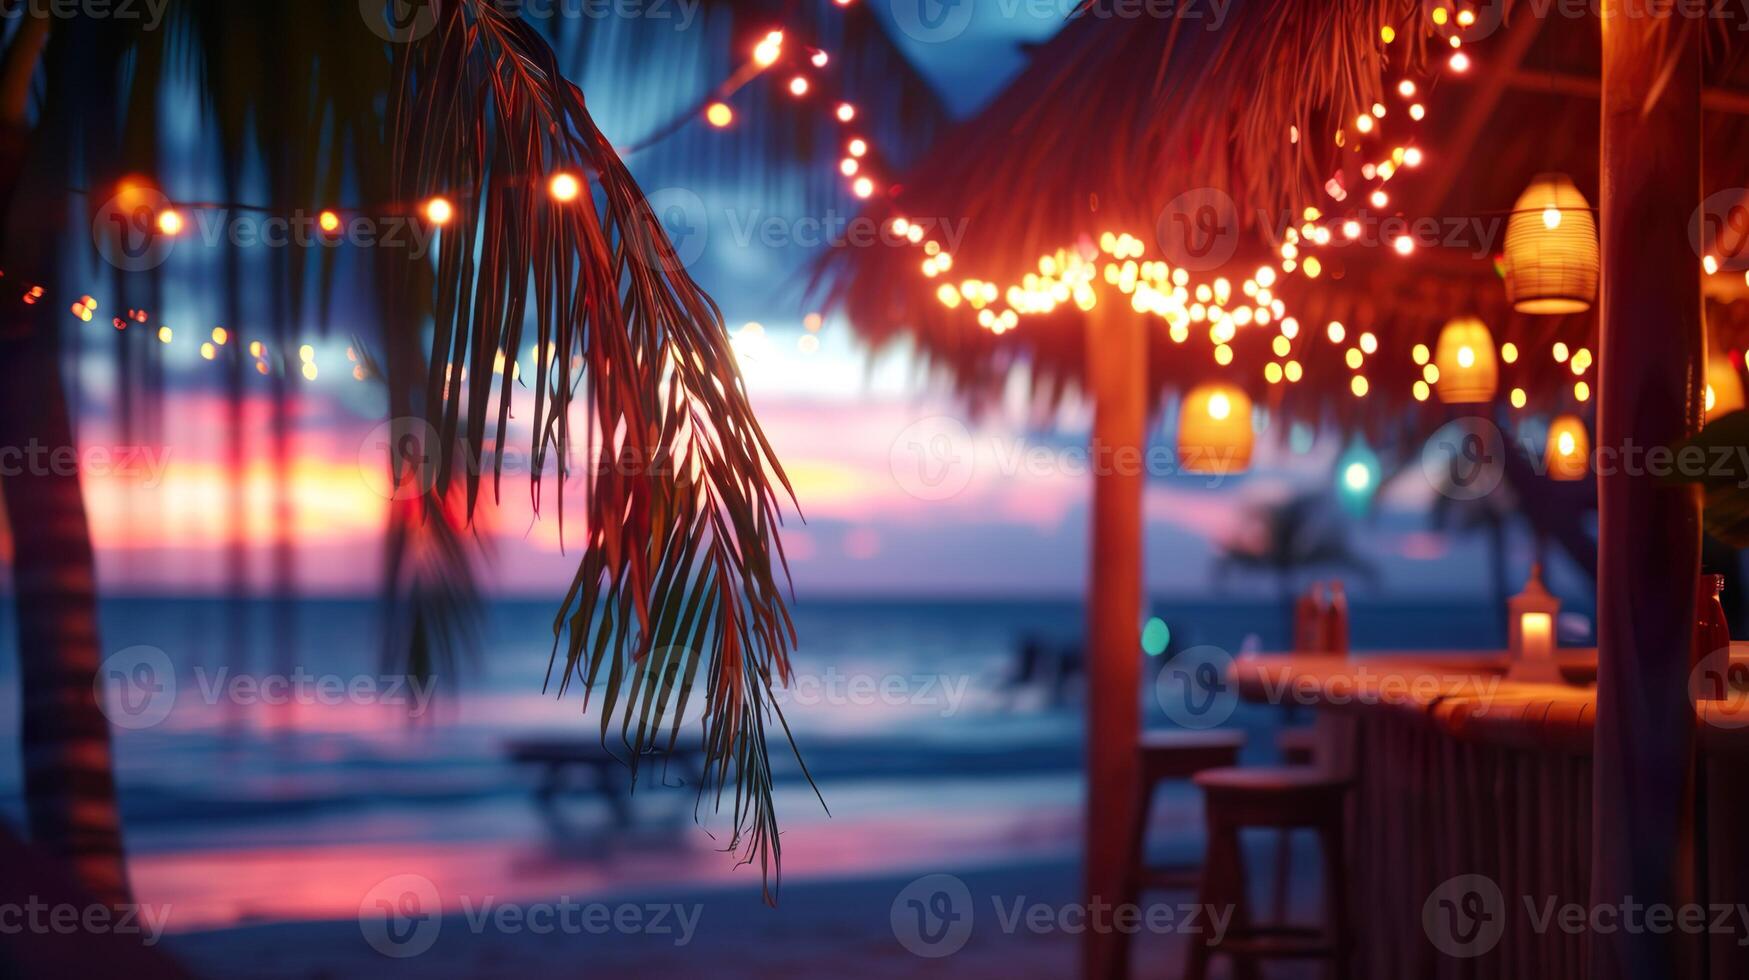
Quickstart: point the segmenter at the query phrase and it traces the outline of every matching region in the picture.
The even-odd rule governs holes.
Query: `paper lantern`
[[[1599,249],[1595,221],[1588,202],[1565,173],[1538,175],[1519,197],[1508,220],[1503,261],[1507,294],[1516,311],[1533,314],[1568,314],[1587,311],[1596,297],[1599,265]]]
[[[1708,418],[1717,418],[1745,407],[1745,394],[1741,376],[1728,356],[1714,355],[1708,358],[1706,373],[1705,411]]]
[[[1485,402],[1493,398],[1497,384],[1497,362],[1492,336],[1486,325],[1474,317],[1459,317],[1447,323],[1439,336],[1434,360],[1438,370],[1437,391],[1441,401],[1450,404],[1463,404]]]
[[[1550,424],[1545,455],[1546,470],[1551,479],[1563,481],[1573,481],[1585,478],[1589,472],[1588,461],[1590,450],[1588,433],[1582,420],[1573,415],[1561,415]]]
[[[1180,409],[1177,442],[1180,467],[1186,472],[1208,474],[1228,474],[1241,472],[1248,468],[1254,441],[1251,400],[1242,390],[1227,384],[1207,384],[1196,387],[1184,399]]]

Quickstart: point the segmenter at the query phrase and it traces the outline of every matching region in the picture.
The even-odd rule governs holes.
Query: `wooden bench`
[[[538,767],[542,774],[534,794],[542,806],[551,806],[561,794],[573,788],[569,779],[571,773],[582,769],[592,774],[588,788],[606,801],[618,826],[625,827],[631,824],[631,798],[634,787],[630,775],[630,749],[623,747],[620,753],[613,752],[597,738],[532,738],[511,741],[505,751],[513,764]],[[672,753],[666,752],[666,743],[644,752],[639,769],[665,776],[671,764],[679,767],[680,782],[667,785],[698,784],[702,777],[704,752],[698,743],[681,741],[674,746]]]

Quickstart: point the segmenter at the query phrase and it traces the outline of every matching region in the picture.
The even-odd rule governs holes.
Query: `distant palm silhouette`
[[[1234,573],[1264,574],[1273,577],[1286,612],[1287,636],[1291,636],[1293,598],[1303,577],[1317,570],[1353,573],[1370,585],[1376,583],[1377,572],[1373,565],[1351,548],[1347,524],[1327,493],[1301,492],[1286,499],[1250,505],[1237,532],[1217,544],[1220,552],[1214,563],[1215,585],[1223,588]]]

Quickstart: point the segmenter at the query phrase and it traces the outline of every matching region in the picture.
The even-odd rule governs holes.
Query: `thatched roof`
[[[1150,378],[1157,392],[1220,375],[1294,415],[1328,417],[1362,426],[1411,400],[1413,344],[1432,344],[1445,319],[1478,312],[1502,338],[1544,353],[1503,368],[1502,384],[1553,397],[1571,391],[1572,373],[1545,353],[1555,339],[1594,348],[1595,314],[1537,318],[1510,313],[1495,267],[1508,212],[1531,177],[1547,170],[1568,172],[1595,207],[1597,199],[1599,43],[1596,20],[1519,17],[1465,29],[1468,72],[1449,70],[1449,25],[1437,28],[1420,3],[1383,0],[1235,0],[1220,31],[1182,20],[1078,17],[1038,50],[1031,66],[983,112],[953,129],[869,214],[887,222],[898,215],[960,232],[947,278],[1016,282],[1046,254],[1095,242],[1104,230],[1133,233],[1156,259],[1159,224],[1179,195],[1211,187],[1235,200],[1243,232],[1234,257],[1216,273],[1237,283],[1264,262],[1279,268],[1281,236],[1309,204],[1335,215],[1364,198],[1359,163],[1380,158],[1379,140],[1358,141],[1352,121],[1377,102],[1390,110],[1377,129],[1422,150],[1426,163],[1391,180],[1389,204],[1372,215],[1436,219],[1437,237],[1405,258],[1380,241],[1321,250],[1322,276],[1283,275],[1275,291],[1303,327],[1293,353],[1307,372],[1300,385],[1266,385],[1262,374],[1276,330],[1240,329],[1230,367],[1216,367],[1205,328],[1180,345],[1152,318]],[[873,347],[908,338],[974,402],[1018,364],[1027,366],[1045,398],[1081,381],[1085,319],[1072,303],[999,335],[979,327],[968,308],[948,309],[934,297],[942,280],[921,276],[916,249],[887,246],[833,250],[820,269],[830,299]],[[1749,184],[1749,165],[1736,152],[1749,138],[1749,75],[1739,63],[1741,51],[1713,38],[1708,46],[1707,189]],[[1331,318],[1378,336],[1380,350],[1367,361],[1374,388],[1367,400],[1352,397],[1345,348],[1320,339]],[[1325,182],[1338,173],[1355,192],[1344,205],[1333,202]],[[1408,137],[1408,103],[1423,103],[1428,117]],[[1743,318],[1715,303],[1714,324]],[[1404,77],[1418,84],[1412,99],[1395,91]],[[1338,120],[1350,121],[1343,146],[1333,139]],[[1742,286],[1741,271],[1717,277]]]

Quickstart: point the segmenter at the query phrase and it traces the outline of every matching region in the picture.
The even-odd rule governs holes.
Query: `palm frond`
[[[673,748],[694,682],[703,672],[705,787],[719,808],[732,787],[730,847],[770,875],[780,856],[765,727],[779,716],[771,686],[787,680],[795,633],[783,599],[787,573],[777,535],[783,496],[794,495],[751,410],[717,308],[688,276],[638,187],[586,110],[582,92],[560,73],[552,49],[529,26],[486,3],[445,4],[431,35],[400,50],[393,104],[395,199],[409,202],[440,193],[452,196],[455,216],[438,237],[435,314],[425,398],[438,445],[435,497],[462,486],[471,517],[488,476],[465,463],[508,436],[512,373],[493,371],[498,355],[535,347],[531,498],[541,506],[541,474],[553,463],[562,523],[565,479],[579,448],[586,468],[586,549],[554,627],[556,688],[561,696],[574,681],[600,697],[602,739],[616,731],[635,769],[644,756]],[[562,170],[588,181],[588,192],[568,203],[550,197],[546,178]],[[501,492],[501,455],[489,476],[493,493]]]

